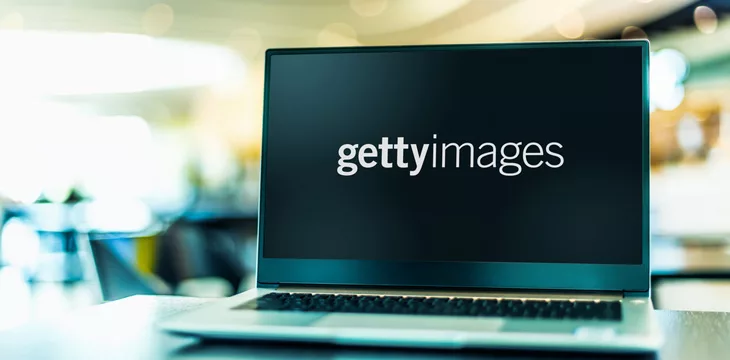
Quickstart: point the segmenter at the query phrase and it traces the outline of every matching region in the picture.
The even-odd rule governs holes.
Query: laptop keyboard
[[[488,317],[535,318],[546,319],[607,320],[614,321],[621,321],[621,303],[617,301],[584,301],[499,299],[398,296],[373,296],[365,295],[290,293],[274,292],[241,305],[237,309],[267,310],[274,311],[332,312],[343,313],[392,314]]]

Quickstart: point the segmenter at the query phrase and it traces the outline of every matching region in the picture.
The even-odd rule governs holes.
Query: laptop
[[[264,111],[258,237],[257,288],[160,322],[162,330],[211,338],[296,341],[355,345],[442,348],[503,348],[590,351],[644,352],[656,350],[662,342],[650,298],[649,247],[649,120],[648,75],[650,51],[647,41],[577,41],[566,42],[464,45],[275,49],[266,52]]]

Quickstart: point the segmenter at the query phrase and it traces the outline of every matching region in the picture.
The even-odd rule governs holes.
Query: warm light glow
[[[583,34],[585,30],[585,22],[583,16],[579,12],[575,11],[568,14],[558,21],[555,25],[556,30],[563,36],[569,39],[575,39],[580,38]]]
[[[144,13],[142,23],[145,33],[152,36],[160,36],[165,34],[172,26],[174,22],[174,13],[173,9],[170,5],[161,3],[150,6]]]
[[[6,15],[0,18],[0,29],[9,30],[22,30],[24,27],[24,17],[20,13],[14,12]]]
[[[622,33],[621,38],[626,40],[631,39],[648,39],[648,35],[640,28],[636,26],[628,26],[623,29]]]
[[[9,97],[28,96],[125,93],[176,88],[206,86],[224,81],[232,76],[241,76],[244,70],[241,58],[229,49],[219,46],[130,34],[37,32],[31,31],[0,31],[0,90],[3,104]]]
[[[388,5],[388,0],[350,0],[350,5],[353,10],[358,14],[364,17],[369,17],[376,16],[380,14],[385,11]]]
[[[718,25],[718,21],[716,13],[710,8],[706,6],[698,6],[694,12],[694,20],[697,27],[701,32],[707,34],[713,34],[716,30]]]
[[[334,23],[326,26],[320,33],[317,40],[318,46],[328,46],[332,47],[339,46],[355,46],[359,45],[356,32],[350,25],[342,23]]]
[[[721,113],[720,118],[719,131],[719,135],[717,141],[717,147],[722,149],[724,153],[730,155],[730,112],[725,111]]]

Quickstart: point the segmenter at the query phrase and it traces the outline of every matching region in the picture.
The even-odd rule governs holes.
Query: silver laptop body
[[[648,205],[648,80],[649,44],[641,40],[543,43],[298,49],[276,49],[267,51],[257,274],[257,288],[163,320],[159,326],[166,331],[212,338],[281,340],[354,345],[438,348],[496,348],[577,351],[643,352],[657,350],[662,342],[650,298]],[[589,140],[535,122],[536,132],[507,132],[523,145],[534,140],[530,154],[548,154],[547,141],[561,142],[564,165],[558,168],[556,158],[539,157],[542,168],[533,168],[538,158],[521,157],[519,176],[500,175],[500,158],[491,169],[484,152],[470,154],[448,143],[485,142],[500,129],[530,128],[530,107],[540,107],[546,122],[582,121],[573,111],[586,111],[585,119],[615,119],[615,126],[602,122],[592,130],[584,125],[556,124],[596,138]],[[527,113],[525,124],[486,128],[460,115],[441,121],[449,112],[474,111],[482,106],[485,112],[512,114],[510,122]],[[597,151],[590,160],[582,157],[592,149],[572,150],[590,143],[618,143],[617,162]],[[497,191],[496,185],[476,188],[471,181],[478,176],[480,184],[512,184],[529,175],[535,179]],[[413,174],[426,143],[444,151],[420,161],[421,173]],[[506,105],[519,91],[516,81],[529,95],[523,106]],[[612,134],[611,125],[634,142],[601,138]],[[489,90],[483,99],[470,98],[476,83]],[[611,86],[630,89],[607,99]],[[430,201],[445,204],[424,210],[430,203],[421,199],[430,191]],[[507,234],[529,245],[518,249]],[[486,192],[485,199],[468,199],[464,187],[477,197]],[[410,141],[400,156],[395,146]],[[355,151],[372,142],[364,156]],[[506,137],[493,136],[497,149]],[[383,149],[393,150],[389,159],[382,158]],[[493,156],[508,157],[504,147]],[[480,209],[502,219],[492,221]],[[595,101],[584,109],[574,104]],[[475,64],[490,68],[483,75]],[[379,121],[383,114],[392,114],[392,119]],[[494,212],[488,199],[501,206]],[[461,161],[450,151],[462,151]],[[632,168],[621,168],[627,161],[636,165]],[[625,66],[609,75],[612,66]],[[414,113],[424,118],[415,123]]]

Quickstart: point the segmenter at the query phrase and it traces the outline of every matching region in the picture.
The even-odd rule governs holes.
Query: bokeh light
[[[656,52],[651,55],[650,81],[650,99],[653,107],[662,110],[672,110],[678,107],[685,97],[685,90],[683,81],[686,77],[689,70],[688,63],[683,54],[675,49],[663,49]]]
[[[248,27],[245,27],[236,29],[232,32],[228,40],[228,45],[247,59],[252,60],[256,58],[261,53],[262,43],[261,35],[257,29]]]
[[[676,76],[676,81],[683,81],[687,77],[689,70],[689,64],[686,58],[680,51],[673,49],[668,48],[658,51],[655,55],[654,61],[658,59],[668,65],[674,73],[675,78]]]
[[[646,39],[648,39],[648,35],[644,32],[644,30],[636,26],[626,26],[622,31],[621,38],[625,40]]]
[[[161,36],[168,32],[173,25],[174,21],[174,10],[170,5],[163,3],[159,3],[149,7],[144,13],[142,19],[142,25],[145,33],[152,36]]]
[[[697,117],[691,114],[685,114],[681,119],[677,125],[677,138],[680,148],[686,153],[691,154],[695,154],[700,150],[704,143],[704,136],[702,128]]]
[[[571,39],[575,39],[579,38],[584,34],[585,28],[585,21],[582,15],[577,11],[573,11],[565,16],[556,23],[555,27],[558,32],[559,33],[566,38]]]
[[[717,28],[718,24],[718,19],[716,14],[714,10],[709,7],[705,6],[698,6],[694,12],[694,20],[695,24],[699,31],[706,34],[711,34],[715,32]]]
[[[355,12],[361,16],[366,17],[370,17],[379,15],[385,11],[388,5],[388,0],[350,0],[350,6]]]

